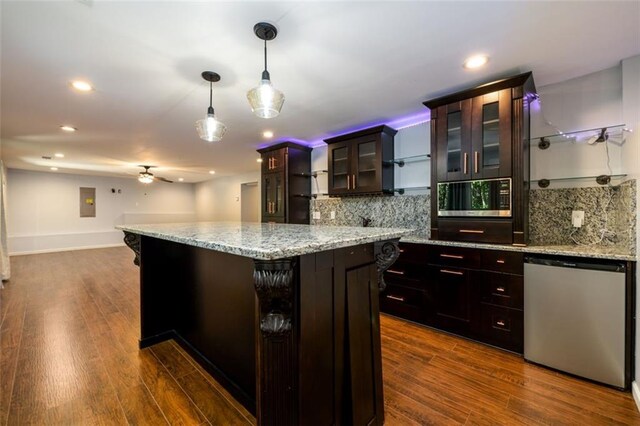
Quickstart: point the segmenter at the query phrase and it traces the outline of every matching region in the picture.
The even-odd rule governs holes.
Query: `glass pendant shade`
[[[248,92],[247,97],[253,112],[256,116],[267,119],[278,116],[284,103],[284,94],[280,91],[274,88],[269,79],[262,79],[259,85]]]
[[[216,142],[221,140],[226,132],[227,128],[223,123],[216,119],[214,113],[209,112],[206,118],[201,119],[196,121],[196,128],[200,138],[206,141],[211,142]]]

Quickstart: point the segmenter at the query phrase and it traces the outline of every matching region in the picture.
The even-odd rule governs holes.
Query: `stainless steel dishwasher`
[[[625,276],[626,266],[624,262],[589,260],[581,260],[531,256],[526,256],[524,268],[524,358],[530,361],[620,388],[625,388],[625,291]]]

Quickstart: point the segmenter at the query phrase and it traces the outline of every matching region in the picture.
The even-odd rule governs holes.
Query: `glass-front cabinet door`
[[[267,173],[263,175],[262,185],[263,197],[262,214],[263,218],[267,218],[284,217],[285,213],[284,194],[284,175],[280,172],[276,172],[274,173]]]
[[[473,98],[472,127],[472,134],[471,171],[473,179],[511,176],[511,89],[506,89]]]
[[[353,156],[352,171],[349,182],[351,190],[360,193],[381,191],[381,155],[376,136],[373,137],[364,137],[356,139],[352,143]]]
[[[329,187],[331,193],[346,193],[351,190],[351,180],[350,147],[348,143],[337,143],[329,146],[329,183],[328,181]]]
[[[437,151],[438,161],[437,165],[438,181],[451,181],[468,179],[471,177],[470,160],[471,106],[471,100],[465,100],[463,101],[439,107],[437,113],[437,138],[438,144]]]

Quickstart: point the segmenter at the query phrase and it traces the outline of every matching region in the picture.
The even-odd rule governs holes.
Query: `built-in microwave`
[[[437,190],[438,216],[470,216],[493,217],[511,217],[512,213],[511,208],[512,203],[511,178],[473,180],[438,183]]]

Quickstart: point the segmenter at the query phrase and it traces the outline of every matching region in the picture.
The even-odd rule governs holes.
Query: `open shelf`
[[[573,132],[561,133],[530,139],[530,144],[536,144],[542,150],[546,149],[552,144],[569,142],[589,144],[595,144],[602,143],[606,140],[610,143],[621,146],[625,143],[627,134],[633,131],[623,124],[610,126],[577,131]]]
[[[396,164],[400,167],[405,167],[403,166],[407,163],[425,161],[431,160],[430,154],[422,154],[418,155],[403,157],[396,158],[392,160],[385,162],[385,164],[390,165]]]
[[[613,174],[615,175],[581,176],[563,177],[557,178],[545,179],[541,179],[537,180],[538,187],[543,188],[548,187],[550,182],[563,181],[573,181],[596,180],[597,184],[604,185],[610,183],[605,181],[599,182],[600,179],[608,177],[612,180],[619,180],[623,179],[628,175],[624,174]]]

